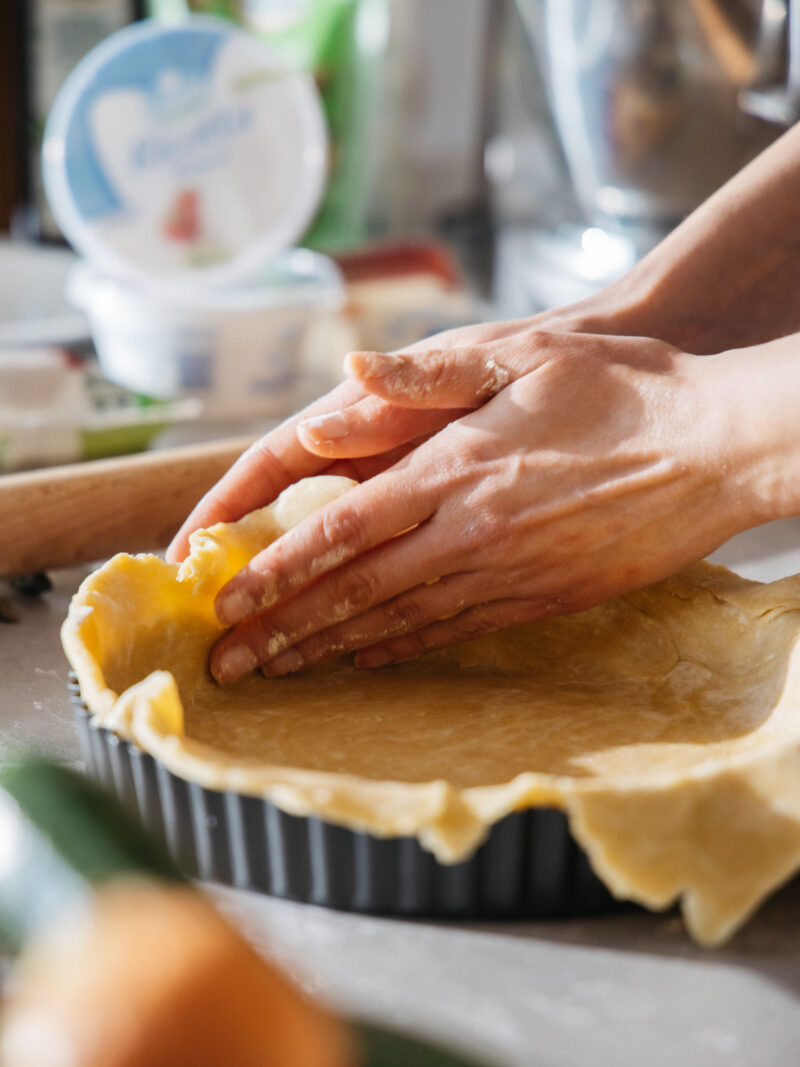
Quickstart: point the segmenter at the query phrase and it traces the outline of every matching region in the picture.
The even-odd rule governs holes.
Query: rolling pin
[[[0,476],[0,578],[97,561],[120,551],[141,552],[165,547],[198,500],[222,475],[252,442],[252,438],[233,439]]]

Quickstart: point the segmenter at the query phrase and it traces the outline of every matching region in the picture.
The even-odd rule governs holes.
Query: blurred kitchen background
[[[580,298],[619,276],[710,193],[797,119],[800,7],[783,0],[4,0],[0,10],[0,335],[0,470],[17,469],[266,427],[338,381],[343,354],[351,348],[393,349],[437,330],[481,319],[517,317]],[[204,318],[209,361],[222,363],[233,377],[237,361],[261,360],[274,387],[255,395],[245,379],[221,401],[216,376],[157,376],[148,369],[148,354],[157,349],[160,373],[178,359],[182,324],[162,314],[154,327],[165,335],[142,334],[140,353],[108,318],[109,299],[75,282],[73,254],[66,247],[42,189],[40,158],[43,124],[61,85],[81,56],[120,27],[147,16],[178,21],[194,10],[237,21],[317,80],[329,129],[330,165],[327,189],[315,221],[301,242],[320,258],[291,261],[289,271],[314,277],[328,295],[292,317],[276,319],[274,298],[254,341]]]

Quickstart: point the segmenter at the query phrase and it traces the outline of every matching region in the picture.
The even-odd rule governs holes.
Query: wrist
[[[542,325],[545,329],[611,336],[648,337],[665,341],[684,351],[695,352],[696,345],[688,342],[697,340],[697,329],[684,320],[679,322],[676,314],[666,314],[658,295],[658,282],[641,264],[616,282],[580,301],[545,313],[535,318],[534,323]],[[719,351],[722,345],[707,351]]]
[[[701,360],[706,382],[708,410],[714,413],[719,432],[720,471],[728,494],[740,510],[738,517],[742,529],[800,513],[800,335],[793,335],[761,345],[726,352]]]

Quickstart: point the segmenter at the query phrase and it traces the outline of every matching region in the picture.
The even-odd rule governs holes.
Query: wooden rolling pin
[[[203,444],[0,476],[0,578],[100,560],[119,551],[142,552],[165,547],[199,498],[219,479],[235,460],[252,442],[252,438],[238,438]]]

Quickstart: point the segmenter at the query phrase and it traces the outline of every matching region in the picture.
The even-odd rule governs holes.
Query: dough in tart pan
[[[299,482],[266,509],[193,535],[191,555],[179,566],[152,556],[117,555],[84,581],[73,601],[61,635],[84,699],[99,724],[136,743],[178,776],[212,789],[264,797],[291,815],[312,816],[379,837],[414,837],[442,863],[458,863],[473,853],[493,825],[511,812],[538,806],[562,809],[595,871],[614,894],[658,910],[680,900],[688,929],[701,943],[719,943],[731,935],[759,903],[800,867],[800,576],[768,584],[751,582],[704,562],[675,577],[581,613],[524,625],[379,671],[357,671],[348,659],[269,681],[256,672],[224,690],[208,674],[208,653],[222,631],[212,609],[215,592],[265,545],[353,483],[326,476]]]

